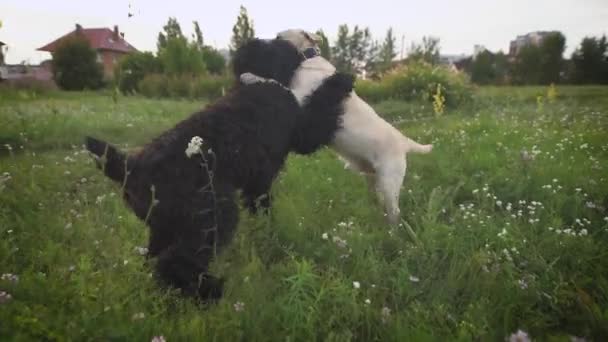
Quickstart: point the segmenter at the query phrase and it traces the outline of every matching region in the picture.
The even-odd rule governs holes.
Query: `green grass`
[[[361,177],[346,170],[329,149],[308,157],[292,156],[273,189],[276,199],[270,217],[252,217],[242,212],[239,230],[231,246],[214,262],[213,271],[228,278],[225,299],[205,309],[157,287],[136,248],[146,245],[147,229],[123,204],[115,186],[100,174],[81,146],[83,136],[90,133],[123,146],[138,146],[203,105],[203,103],[122,98],[115,104],[110,96],[81,93],[3,101],[0,106],[0,274],[18,274],[19,281],[0,280],[0,289],[13,297],[0,304],[0,340],[77,340],[148,341],[161,334],[169,341],[275,341],[349,341],[500,341],[520,328],[539,340],[568,341],[568,336],[582,336],[599,342],[608,336],[608,88],[559,88],[560,98],[538,110],[535,99],[545,88],[481,88],[473,105],[435,118],[431,106],[393,101],[377,104],[376,108],[419,142],[436,144],[432,154],[408,156],[409,169],[400,200],[404,224],[390,230]],[[522,159],[522,151],[535,155],[533,160]]]

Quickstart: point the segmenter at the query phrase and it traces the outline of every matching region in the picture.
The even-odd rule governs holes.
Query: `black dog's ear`
[[[127,157],[125,153],[120,151],[115,147],[101,140],[87,136],[85,140],[86,149],[94,155],[97,166],[104,171],[105,175],[117,182],[123,182],[125,177]]]

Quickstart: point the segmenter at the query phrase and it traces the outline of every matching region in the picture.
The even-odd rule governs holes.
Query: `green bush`
[[[99,89],[103,84],[103,73],[102,66],[96,60],[96,51],[92,48],[87,40],[79,35],[74,36],[62,40],[53,54],[53,68],[54,78],[58,86],[66,90]]]
[[[138,84],[141,94],[148,97],[159,98],[165,97],[180,98],[188,98],[192,99],[197,98],[211,99],[212,100],[221,97],[228,89],[232,85],[233,81],[231,77],[221,77],[180,75],[151,74],[144,77]]]
[[[138,87],[141,94],[147,97],[160,98],[169,96],[169,84],[167,76],[160,74],[150,74],[145,76],[138,84]]]
[[[379,81],[358,81],[356,89],[357,93],[363,98],[371,102],[376,102],[389,99],[396,100],[416,101],[417,100],[432,102],[437,89],[437,84],[441,85],[442,93],[445,98],[447,106],[453,107],[471,100],[473,93],[473,87],[468,78],[465,74],[453,71],[446,67],[442,66],[436,66],[423,62],[413,62],[408,65],[397,68],[387,74]]]
[[[197,98],[216,99],[224,95],[224,94],[232,85],[234,81],[231,77],[204,77],[200,78],[194,82],[192,90],[192,97]]]
[[[127,94],[139,91],[138,84],[146,75],[160,72],[162,70],[162,66],[158,58],[156,58],[151,52],[136,52],[123,57],[115,70],[115,74],[119,89],[122,93]]]

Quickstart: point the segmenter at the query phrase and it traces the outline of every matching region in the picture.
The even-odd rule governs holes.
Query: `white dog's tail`
[[[425,154],[431,152],[433,145],[431,144],[422,145],[413,140],[406,137],[405,136],[403,141],[406,153],[411,152],[417,153],[421,153]]]

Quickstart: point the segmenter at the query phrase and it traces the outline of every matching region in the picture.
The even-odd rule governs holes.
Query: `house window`
[[[101,53],[98,52],[97,54],[97,58],[96,59],[98,63],[102,63],[102,57]]]

